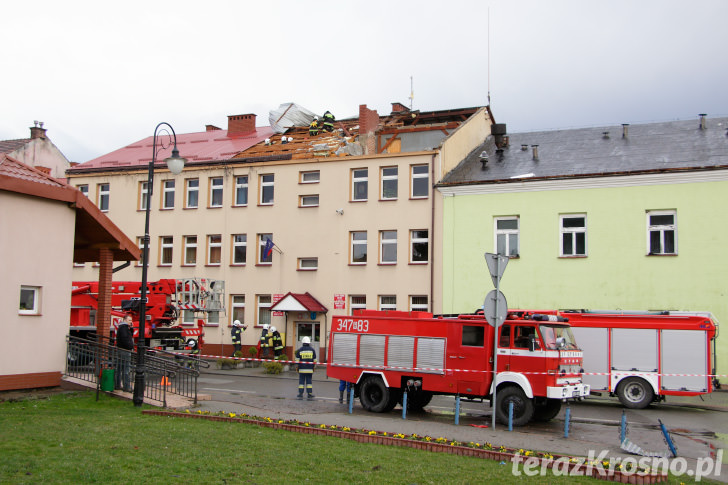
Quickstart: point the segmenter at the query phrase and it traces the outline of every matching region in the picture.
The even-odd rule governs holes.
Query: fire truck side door
[[[498,372],[502,372],[510,370],[511,337],[511,333],[512,328],[510,324],[503,324],[499,329],[499,334],[500,336],[498,346]]]
[[[450,325],[449,339],[451,343],[448,347],[447,358],[447,368],[452,370],[457,382],[458,393],[465,395],[483,396],[486,392],[485,382],[489,381],[484,373],[489,365],[488,361],[489,357],[488,346],[492,346],[490,339],[486,337],[485,324]]]

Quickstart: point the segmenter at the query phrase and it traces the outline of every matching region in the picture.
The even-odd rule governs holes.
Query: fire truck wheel
[[[536,405],[534,409],[534,420],[543,422],[548,421],[552,419],[557,416],[560,411],[561,407],[561,400],[557,399],[547,399],[541,403]]]
[[[618,386],[617,391],[618,398],[625,407],[635,409],[641,409],[646,407],[654,400],[654,393],[651,385],[642,378],[634,377],[623,379]]]
[[[390,391],[379,376],[367,376],[361,384],[360,393],[360,401],[362,405],[367,411],[380,413],[385,412],[387,407],[390,402]]]
[[[522,426],[528,423],[532,418],[534,414],[534,408],[533,401],[527,397],[520,387],[511,385],[497,390],[496,397],[496,417],[501,424],[508,425],[509,403],[513,402],[513,426]]]

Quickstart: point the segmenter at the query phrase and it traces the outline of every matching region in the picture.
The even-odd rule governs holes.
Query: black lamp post
[[[168,168],[175,175],[180,174],[187,160],[180,157],[176,143],[176,135],[170,123],[162,122],[156,126],[153,139],[153,155],[148,167],[148,174],[145,210],[145,228],[143,240],[141,294],[139,306],[139,330],[137,344],[137,357],[133,398],[134,406],[140,407],[143,403],[145,382],[145,366],[144,362],[146,349],[145,340],[146,307],[147,299],[147,280],[150,237],[149,233],[151,198],[153,190],[154,165],[156,161],[157,151],[156,145],[159,128],[165,124],[171,131],[171,136],[165,127],[161,130],[169,137],[166,145],[163,139],[160,143],[160,151],[168,147],[171,140],[174,144],[171,157],[165,159]]]

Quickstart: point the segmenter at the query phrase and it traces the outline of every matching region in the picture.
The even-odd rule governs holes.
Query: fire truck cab
[[[403,402],[403,396],[406,391],[408,409],[419,410],[428,404],[434,395],[457,395],[472,399],[493,398],[494,329],[481,314],[438,317],[426,312],[411,312],[359,310],[352,316],[333,316],[328,359],[327,376],[353,383],[363,407],[371,412],[387,412]],[[557,415],[564,399],[582,399],[589,394],[589,387],[581,382],[582,353],[576,344],[568,324],[562,321],[548,321],[535,313],[511,313],[501,327],[498,346],[495,412],[499,422],[508,423],[509,402],[514,404],[513,425],[524,425],[533,419],[547,421]]]

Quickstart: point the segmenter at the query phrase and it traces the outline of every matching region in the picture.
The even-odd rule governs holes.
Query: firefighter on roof
[[[314,119],[311,122],[309,126],[309,134],[310,136],[314,136],[318,135],[319,131],[319,126],[318,117],[314,115]]]
[[[331,112],[327,110],[324,114],[323,117],[323,130],[329,132],[333,132],[334,128],[335,117],[334,116]]]
[[[295,359],[298,365],[299,381],[297,399],[302,399],[305,387],[307,394],[307,398],[310,399],[314,397],[312,390],[312,377],[314,370],[316,358],[316,352],[310,345],[310,337],[306,336],[302,338],[302,345],[295,353]]]
[[[281,335],[274,326],[270,326],[270,331],[272,335],[271,339],[274,353],[274,359],[277,360],[282,357],[283,347],[283,341]]]

